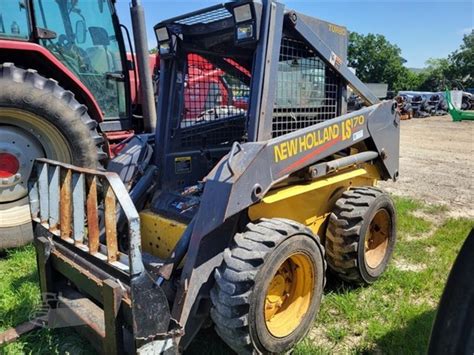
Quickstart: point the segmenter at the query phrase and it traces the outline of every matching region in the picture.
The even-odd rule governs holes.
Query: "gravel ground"
[[[423,119],[413,119],[401,122],[400,161],[400,179],[396,182],[381,182],[380,185],[388,191],[396,195],[412,197],[430,204],[447,205],[449,209],[448,215],[455,217],[474,217],[473,192],[474,170],[474,121],[452,122],[450,115]]]

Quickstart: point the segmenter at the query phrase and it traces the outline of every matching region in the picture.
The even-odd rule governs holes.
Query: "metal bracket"
[[[36,27],[35,30],[35,37],[39,39],[56,39],[57,37],[57,33],[55,32],[44,28]]]
[[[228,156],[227,164],[228,168],[231,173],[231,175],[235,175],[235,171],[233,165],[232,167],[232,163],[233,157],[241,151],[243,150],[243,149],[240,143],[236,141],[237,142],[234,142]]]

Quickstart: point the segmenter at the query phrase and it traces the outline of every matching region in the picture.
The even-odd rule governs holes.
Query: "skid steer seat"
[[[153,152],[153,148],[148,143],[147,135],[135,135],[122,143],[124,146],[120,153],[109,162],[107,169],[108,171],[117,173],[129,191],[138,174],[143,174],[145,168],[149,165]]]

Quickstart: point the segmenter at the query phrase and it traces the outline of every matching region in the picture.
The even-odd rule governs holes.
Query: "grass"
[[[296,346],[293,354],[368,353],[379,353],[396,354],[403,353],[418,354],[426,353],[427,344],[438,301],[441,295],[451,266],[464,240],[474,225],[474,220],[446,218],[447,208],[442,206],[426,206],[419,202],[404,198],[395,198],[398,215],[398,239],[392,263],[379,281],[368,287],[352,287],[329,275],[321,308],[314,327],[305,339]],[[29,246],[15,250],[9,250],[0,260],[0,331],[28,320],[40,304],[34,249]],[[87,354],[94,352],[87,342],[68,329],[51,330],[41,329],[22,336],[18,341],[0,348],[0,354],[52,354],[56,353]],[[187,352],[193,354],[215,354],[230,353],[225,345],[211,329],[205,329],[196,339]]]

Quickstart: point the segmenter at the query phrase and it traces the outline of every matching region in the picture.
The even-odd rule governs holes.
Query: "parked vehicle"
[[[2,2],[0,12],[0,121],[0,249],[22,245],[32,239],[31,222],[27,198],[27,183],[34,159],[42,157],[90,168],[106,167],[108,162],[123,145],[115,145],[139,132],[154,132],[156,113],[154,92],[159,84],[159,55],[149,55],[143,11],[139,1],[133,0],[131,10],[137,56],[125,51],[127,41],[130,48],[131,42],[127,29],[123,38],[121,25],[115,11],[115,0],[69,0],[47,1],[43,0],[15,1]],[[206,119],[213,105],[245,108],[246,104],[240,99],[233,99],[238,94],[245,96],[245,92],[231,91],[222,71],[217,70],[200,56],[187,78],[188,91],[185,99],[188,103],[187,121]]]
[[[447,115],[448,113],[448,107],[445,96],[440,94],[434,94],[428,97],[428,105],[432,107],[432,115],[440,116]]]
[[[474,94],[467,92],[463,92],[462,99],[461,110],[465,110],[466,111],[470,110],[474,110]]]
[[[115,12],[114,0],[59,0],[55,1],[33,0],[2,1],[0,13],[0,134],[2,138],[0,145],[0,249],[21,245],[31,240],[32,236],[27,194],[27,183],[35,157],[44,157],[90,168],[104,167],[112,152],[112,144],[132,135],[134,131],[154,130],[156,115],[153,95],[136,94],[139,80],[142,94],[152,90],[152,73],[156,63],[156,57],[140,54],[136,57],[140,71],[136,73],[135,57],[126,53],[126,41],[130,42],[130,38],[123,39],[121,25]],[[134,0],[131,9],[136,50],[148,52],[143,11]]]
[[[395,101],[397,104],[397,110],[400,116],[401,120],[408,120],[412,118],[413,118],[413,111],[409,98],[405,95],[397,95],[399,96],[395,97]]]
[[[393,101],[380,102],[347,67],[347,29],[288,9],[280,1],[245,1],[223,3],[164,21],[155,26],[161,58],[158,106],[159,120],[152,146],[143,135],[131,138],[104,172],[41,158],[36,161],[29,186],[41,292],[56,295],[75,320],[80,320],[78,328],[102,353],[134,352],[152,354],[183,352],[204,324],[212,320],[220,337],[237,353],[287,353],[309,331],[320,306],[327,266],[342,279],[357,284],[373,284],[385,270],[395,247],[397,223],[394,205],[389,195],[376,187],[376,181],[398,178],[400,122]],[[213,88],[222,84],[215,75],[200,75],[200,91],[190,85],[193,73],[205,65],[201,58],[205,58],[239,101],[213,95]],[[369,107],[347,114],[344,105],[347,84],[353,88]],[[205,116],[192,106],[195,102],[207,104]]]

